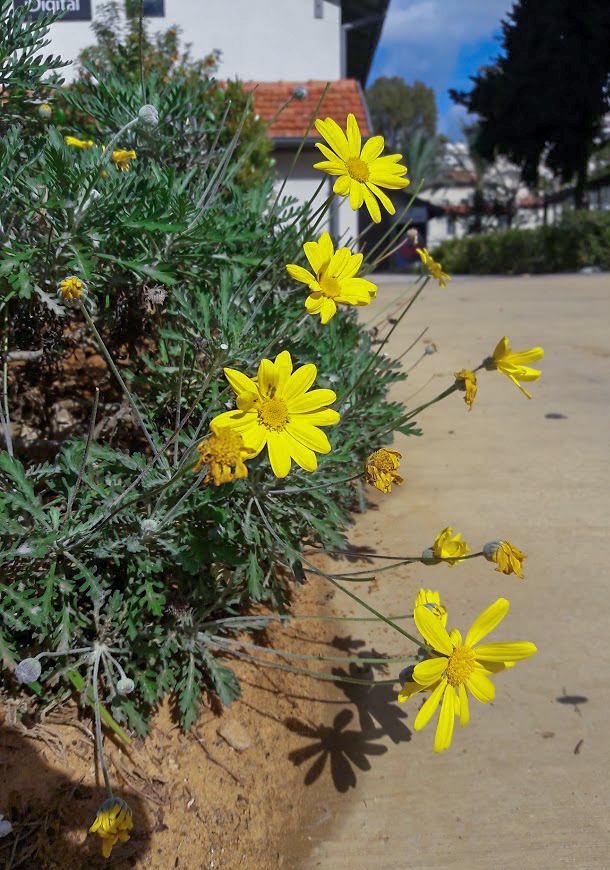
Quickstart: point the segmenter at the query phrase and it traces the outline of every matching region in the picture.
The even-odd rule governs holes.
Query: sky
[[[500,52],[500,22],[514,6],[514,0],[391,0],[384,27],[367,84],[382,76],[400,76],[410,83],[418,79],[434,89],[439,113],[438,130],[453,140],[461,139],[460,121],[467,117],[464,108],[454,104],[447,92],[449,88],[469,90],[471,86],[469,76],[476,74],[480,66],[494,61]]]

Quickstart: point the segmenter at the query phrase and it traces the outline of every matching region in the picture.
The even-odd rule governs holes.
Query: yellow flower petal
[[[456,698],[454,689],[450,686],[447,686],[444,695],[436,731],[434,747],[434,751],[438,753],[449,748],[451,742],[453,731],[455,715],[455,704]]]
[[[463,727],[469,723],[469,705],[467,692],[464,684],[460,684],[458,688],[459,696],[459,708],[460,726]]]
[[[519,661],[532,657],[537,651],[536,646],[530,642],[501,642],[497,643],[490,643],[477,646],[474,653],[477,660],[487,660],[491,662]]]
[[[419,731],[428,723],[434,714],[437,708],[447,684],[446,678],[443,678],[419,711],[413,725],[415,731]]]
[[[424,686],[427,686],[437,681],[446,669],[448,660],[444,657],[439,657],[426,660],[417,664],[414,669],[413,674],[414,681]]]
[[[442,622],[424,606],[417,606],[414,611],[414,616],[415,624],[427,643],[435,650],[448,656],[452,653],[454,648],[448,633],[441,623]]]
[[[510,606],[509,601],[503,598],[500,598],[486,609],[475,621],[467,633],[465,640],[465,646],[472,647],[495,628],[502,620],[505,616]]]
[[[272,430],[267,433],[267,444],[271,466],[274,473],[278,478],[285,478],[291,469],[291,455],[284,438],[282,438],[280,433]]]
[[[331,446],[325,433],[321,430],[307,423],[302,422],[300,417],[295,417],[286,425],[286,430],[298,441],[310,449],[320,453],[326,454],[331,451]]]
[[[310,388],[314,382],[317,375],[317,367],[313,364],[306,364],[297,369],[288,379],[282,391],[282,398],[287,402],[291,403],[301,398]]]
[[[466,682],[467,687],[476,699],[483,703],[487,703],[494,699],[495,695],[495,689],[494,684],[481,672],[475,669],[469,677]]]

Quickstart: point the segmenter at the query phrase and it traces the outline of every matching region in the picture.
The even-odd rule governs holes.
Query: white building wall
[[[307,202],[314,194],[321,181],[326,182],[313,204],[314,211],[324,203],[325,198],[331,194],[335,178],[327,176],[319,170],[312,169],[317,159],[318,152],[303,151],[284,189],[284,196],[294,196],[301,203]],[[336,217],[332,216],[330,209],[315,231],[315,238],[307,240],[317,241],[322,232],[327,231],[331,235],[336,246],[350,246],[356,250],[354,242],[358,234],[358,213],[351,209],[348,198],[335,196],[333,202],[333,207]],[[276,151],[273,155],[276,162],[276,190],[280,187],[288,172],[293,159],[293,151]]]
[[[295,80],[334,80],[340,78],[340,6],[331,0],[322,0],[322,18],[314,17],[314,0],[165,0],[165,18],[146,18],[150,32],[157,32],[178,25],[184,42],[192,45],[193,57],[206,57],[214,48],[223,51],[218,77],[260,81]],[[95,41],[90,22],[60,21],[50,26],[51,45],[44,51],[61,55],[64,60],[76,61],[81,50]],[[93,17],[101,5],[101,0],[91,0]],[[69,66],[63,73],[68,81],[74,76]]]

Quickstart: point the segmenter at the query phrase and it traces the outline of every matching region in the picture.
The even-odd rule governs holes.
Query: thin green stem
[[[108,798],[113,798],[113,794],[106,765],[103,746],[98,689],[98,680],[99,664],[101,656],[101,651],[98,647],[95,652],[95,660],[93,670],[93,686],[92,684],[94,707],[96,743]]]
[[[139,28],[138,39],[140,75],[142,104],[146,104],[146,93],[144,77],[143,60],[143,0],[140,0],[139,19]]]
[[[143,432],[153,452],[157,453],[157,448],[146,426],[133,397],[128,389],[113,360],[99,332],[84,303],[79,299],[80,308],[90,328],[94,334],[101,350],[108,364],[120,385],[123,392],[128,401],[133,413]],[[167,457],[163,457],[167,465]]]
[[[69,519],[75,499],[80,487],[86,466],[92,440],[99,400],[100,391],[98,387],[95,387],[95,395],[87,438],[77,479],[73,488],[70,494],[65,514],[62,521],[61,525],[64,525]]]
[[[180,430],[181,403],[185,354],[186,350],[186,339],[182,340],[178,377],[176,414],[175,427],[176,431]],[[177,437],[174,442],[174,467],[178,466],[178,456],[179,440]]]
[[[338,405],[343,404],[348,397],[354,392],[371,369],[375,364],[383,349],[394,332],[424,289],[431,277],[427,276],[423,283],[416,291],[399,316],[394,323],[377,350],[373,358],[349,390],[340,399]]]
[[[236,657],[257,663],[258,664],[280,670],[284,670],[313,677],[317,679],[361,685],[391,685],[396,683],[398,678],[387,680],[367,680],[318,672],[303,668],[296,667],[276,662],[271,662],[265,659],[240,652],[221,643],[210,639],[210,642],[222,649],[227,653]]]
[[[235,645],[241,647],[269,653],[290,658],[294,658],[302,660],[336,662],[344,663],[377,664],[385,663],[386,664],[399,663],[414,659],[414,656],[389,657],[377,657],[337,656],[309,655],[291,652],[245,642],[233,638],[211,635],[210,640]]]
[[[323,571],[305,558],[302,553],[298,551],[286,542],[281,540],[269,523],[265,514],[257,498],[255,496],[254,501],[262,518],[265,525],[271,534],[280,545],[294,554],[311,569],[311,571],[324,577],[336,587],[342,591],[349,597],[375,616],[420,647],[422,647],[431,652],[433,651],[423,642],[405,631],[399,626],[372,607],[349,590],[344,588],[335,580],[333,576]]]

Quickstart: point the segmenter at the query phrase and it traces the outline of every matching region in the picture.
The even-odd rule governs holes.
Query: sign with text
[[[91,12],[91,0],[14,0],[14,7],[23,6],[29,6],[29,12],[33,17],[37,17],[43,14],[51,12],[59,12],[63,13],[62,18],[58,21],[74,21],[79,20],[90,21],[92,17]]]

